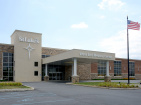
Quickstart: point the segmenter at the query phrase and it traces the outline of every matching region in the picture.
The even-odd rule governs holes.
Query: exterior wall
[[[121,76],[114,76],[114,61],[109,61],[109,73],[112,79],[119,79],[128,78],[128,68],[127,70],[128,66],[127,63],[127,59],[118,58],[114,59],[117,60],[121,61],[122,65],[121,63]],[[140,79],[141,79],[141,60],[136,60],[130,59],[129,61],[135,62],[135,76],[130,76],[131,78]],[[104,77],[105,76],[101,77],[103,76],[98,76],[98,74],[97,63],[92,63],[91,66],[91,79],[103,79]]]
[[[15,53],[14,52],[14,46],[9,44],[0,44],[0,80],[4,79],[3,78],[3,52]]]
[[[91,78],[91,64],[87,64],[83,63],[85,64],[78,64],[77,67],[77,75],[78,75],[80,80],[90,80]],[[72,66],[70,65],[68,66],[66,66],[65,69],[65,80],[70,80],[70,77],[74,76],[72,74]]]
[[[97,69],[97,63],[87,64],[83,63],[85,64],[79,64],[78,62],[78,73],[76,73],[80,76],[80,80],[98,79],[100,79],[105,78],[100,76],[98,76]],[[112,78],[113,79],[120,79],[127,78],[128,76],[127,63],[127,59],[117,58],[116,59],[116,60],[120,60],[122,62],[121,69],[122,67],[121,73],[122,71],[122,76],[114,76],[114,61],[109,61],[109,71],[110,75]],[[2,60],[3,54],[2,56],[3,52],[7,52],[14,53],[14,45],[8,44],[0,44],[0,79],[2,79],[3,75]],[[54,55],[68,51],[68,50],[52,48],[48,48],[42,47],[42,54],[49,55],[53,56]],[[135,76],[132,77],[136,79],[141,79],[141,60],[132,60],[132,59],[129,61],[134,61],[135,63]],[[72,75],[72,67],[70,66],[66,66],[65,69],[65,80],[69,80]],[[34,65],[33,62],[32,65]],[[32,74],[33,76],[33,71]],[[39,70],[40,72],[40,69]]]
[[[91,64],[90,63],[86,64],[88,63],[81,63],[83,64],[78,64],[77,69],[78,69],[77,72],[78,75],[80,80],[90,80],[91,78]]]
[[[12,38],[11,41],[12,39],[12,44],[14,44],[14,54],[15,68],[14,66],[15,75],[14,80],[17,82],[30,82],[41,81],[41,74],[40,76],[41,72],[41,42],[42,44],[41,34],[37,33],[28,32],[16,30],[12,35],[11,38]],[[28,46],[30,46],[35,49],[31,50],[31,48],[29,48],[30,51],[30,57],[29,55],[29,51],[25,48],[28,48]],[[38,66],[36,68],[34,65],[35,62],[38,62]],[[36,77],[34,74],[35,71],[38,71],[38,75]]]

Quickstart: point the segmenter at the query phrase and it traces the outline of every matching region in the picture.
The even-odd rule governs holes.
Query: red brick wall
[[[129,60],[130,61],[135,62],[135,74],[141,74],[141,60],[131,60],[133,59]],[[128,73],[128,68],[127,59],[124,59],[116,58],[116,60],[121,60],[122,64],[122,73]],[[139,67],[139,72],[138,70]]]
[[[127,63],[127,59],[118,58],[114,59],[117,60],[121,61],[122,65],[121,63],[121,69],[122,77],[120,78],[127,78],[128,68],[126,67],[128,67]],[[135,78],[137,79],[141,79],[141,60],[134,60],[130,59],[129,61],[131,61],[135,62]],[[91,66],[91,75],[94,75],[94,78],[98,78],[97,75],[98,72],[97,67],[97,63],[92,63]],[[115,77],[114,76],[114,61],[109,61],[109,72],[112,77],[113,78],[117,78]]]
[[[114,73],[114,61],[109,61],[109,73]]]
[[[116,58],[116,60],[120,60],[121,62],[121,73],[128,73],[128,71],[127,67],[128,67],[127,63],[127,59],[124,59]]]
[[[91,73],[98,73],[98,64],[96,63],[92,63],[91,66]],[[110,73],[114,73],[114,63],[115,62],[111,61],[109,63],[109,69],[111,68],[111,70],[109,70],[109,74]]]
[[[91,73],[98,73],[97,68],[98,67],[97,63],[92,63],[91,66]]]
[[[141,74],[141,61],[135,61],[135,74]]]

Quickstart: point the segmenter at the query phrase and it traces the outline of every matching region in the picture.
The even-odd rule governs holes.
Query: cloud
[[[121,8],[125,3],[121,2],[123,1],[117,0],[101,0],[103,1],[99,3],[98,6],[99,8],[104,10],[104,9],[108,8],[110,10],[117,10]]]
[[[101,45],[102,49],[108,52],[112,52],[116,54],[116,57],[120,57],[127,58],[127,34],[126,30],[125,30],[118,32],[116,35],[105,39],[100,42],[100,47]],[[141,59],[141,47],[140,49],[141,43],[141,31],[131,30],[129,30],[129,45],[130,59]]]
[[[71,28],[78,28],[76,29],[84,28],[88,28],[88,26],[89,25],[85,24],[85,22],[80,22],[79,24],[75,24],[71,25]]]

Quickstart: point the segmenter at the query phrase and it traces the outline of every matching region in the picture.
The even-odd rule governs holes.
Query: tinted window
[[[38,67],[36,66],[38,66],[38,62],[34,62],[34,66]]]
[[[38,71],[34,71],[34,76],[38,76]]]

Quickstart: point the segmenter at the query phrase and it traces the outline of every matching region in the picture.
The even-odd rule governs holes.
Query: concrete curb
[[[22,91],[30,91],[34,90],[34,88],[29,86],[26,87],[30,87],[28,88],[22,88],[10,89],[0,89],[0,92],[9,92]],[[27,85],[23,85],[25,86]]]
[[[93,86],[87,85],[75,84],[71,83],[67,83],[65,84],[71,85],[82,86],[87,87],[100,88],[105,89],[118,90],[134,90],[141,89],[140,85],[138,88],[113,88],[105,87]]]

